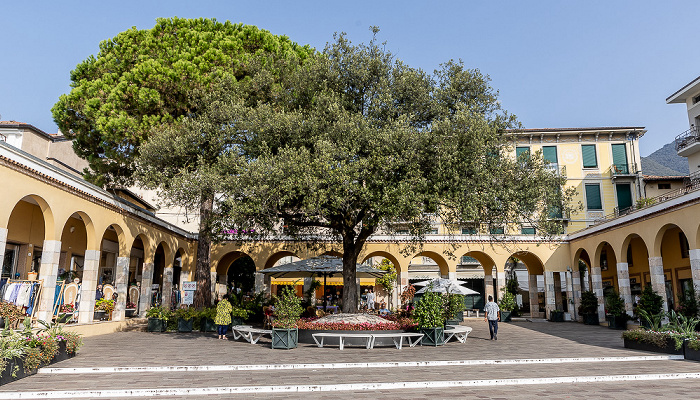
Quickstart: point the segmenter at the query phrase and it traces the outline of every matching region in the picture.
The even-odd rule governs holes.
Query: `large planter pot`
[[[626,315],[618,316],[610,315],[606,315],[606,320],[608,323],[608,328],[611,329],[622,330],[626,330],[627,326],[627,317]]]
[[[128,318],[132,318],[136,316],[136,309],[134,308],[129,308],[125,309],[125,317]]]
[[[231,324],[232,326],[241,325],[243,324],[243,322],[242,318],[238,317],[232,317],[231,322]]]
[[[186,320],[182,318],[178,318],[178,332],[190,332],[193,330],[193,326],[194,320],[190,318]]]
[[[0,376],[0,386],[5,384],[25,377],[33,374],[37,371],[31,371],[27,372],[24,368],[24,364],[22,359],[14,357],[8,360],[5,368]]]
[[[436,328],[420,328],[420,333],[425,334],[421,340],[421,345],[432,346],[439,346],[444,345],[444,330],[441,326]]]
[[[597,312],[595,313],[586,313],[582,314],[583,322],[586,325],[599,325],[599,317]]]
[[[54,363],[66,360],[75,356],[75,353],[69,353],[67,350],[67,345],[65,341],[60,341],[59,343],[58,341],[59,349],[59,350],[50,363]]]
[[[502,322],[511,322],[511,311],[501,311],[500,313]]]
[[[444,325],[458,325],[462,322],[464,321],[463,312],[462,311],[455,313],[455,314],[452,318],[447,320]]]
[[[289,329],[277,328],[272,328],[272,349],[289,349],[296,348],[298,343],[298,328]]]
[[[66,323],[72,319],[74,314],[75,313],[64,313],[58,315],[57,320],[58,323]]]
[[[689,347],[689,341],[685,340],[683,344],[683,350],[684,358],[689,360],[700,361],[700,350],[695,350]]]
[[[93,319],[98,321],[103,320],[106,318],[106,311],[102,310],[95,310],[94,312]]]
[[[166,325],[165,321],[164,320],[158,318],[154,318],[150,317],[152,318],[148,318],[148,324],[147,328],[148,332],[161,332],[165,331]]]
[[[564,322],[564,312],[562,311],[551,311],[549,321],[552,322]]]
[[[684,354],[684,348],[676,349],[675,346],[675,340],[669,337],[664,347],[658,347],[650,343],[642,342],[634,340],[624,339],[624,347],[627,348],[646,351],[669,354],[675,354],[677,355]]]
[[[200,322],[200,331],[203,332],[213,332],[217,330],[217,326],[216,325],[212,319],[202,319]]]

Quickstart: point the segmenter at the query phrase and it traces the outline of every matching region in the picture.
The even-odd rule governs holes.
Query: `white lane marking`
[[[634,381],[700,379],[700,373],[676,373],[674,374],[656,374],[560,377],[480,380],[445,381],[393,382],[312,385],[245,386],[231,387],[187,388],[167,388],[112,390],[58,391],[14,392],[0,392],[0,399],[54,398],[125,397],[166,396],[194,396],[220,394],[277,393],[294,392],[298,393],[309,392],[361,391],[415,389],[439,389],[459,387],[495,387],[501,385],[528,385],[570,383],[588,383]]]
[[[484,360],[421,361],[396,362],[354,363],[328,363],[306,364],[273,364],[229,365],[181,366],[131,367],[62,368],[42,368],[37,371],[41,374],[97,374],[120,373],[167,372],[196,372],[229,371],[278,370],[311,369],[339,369],[362,368],[395,368],[418,367],[455,366],[532,364],[582,363],[609,362],[657,361],[678,360],[684,359],[683,355],[666,355],[662,356],[637,356],[615,357],[559,358],[524,359]]]

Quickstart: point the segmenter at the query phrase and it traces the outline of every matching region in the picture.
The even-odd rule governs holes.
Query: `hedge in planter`
[[[640,329],[625,331],[622,335],[625,348],[671,354],[683,354],[683,336],[669,332],[659,332]]]
[[[445,321],[445,317],[442,298],[440,294],[432,291],[432,283],[423,295],[418,303],[414,312],[414,318],[418,324],[419,332],[425,334],[421,340],[421,345],[439,346],[444,344],[444,333],[443,328]]]
[[[578,310],[583,319],[583,323],[587,325],[599,325],[598,306],[598,298],[592,290],[582,292],[581,298],[581,302]]]
[[[630,318],[625,309],[625,304],[623,300],[615,290],[606,299],[606,309],[607,313],[606,318],[608,322],[608,327],[611,329],[615,329],[622,330],[626,329],[627,322]]]
[[[161,307],[152,307],[146,312],[146,316],[148,319],[148,332],[164,332],[166,329],[168,321],[170,318],[170,311]]]
[[[502,290],[503,293],[500,300],[498,304],[501,312],[501,321],[506,322],[511,322],[511,314],[517,306],[514,295],[509,291],[503,289]]]
[[[176,310],[174,314],[177,319],[177,328],[178,332],[191,332],[193,329],[194,319],[198,313],[192,308],[187,308],[181,308]]]
[[[297,297],[289,287],[285,287],[279,297],[275,297],[275,312],[278,318],[273,322],[272,335],[272,349],[287,349],[296,348],[298,343],[298,330],[296,324],[300,317],[303,311],[301,304],[301,299]]]

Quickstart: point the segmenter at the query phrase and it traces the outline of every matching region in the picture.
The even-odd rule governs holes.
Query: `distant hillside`
[[[646,157],[641,157],[642,167],[642,171],[644,175],[671,176],[682,176],[690,174],[687,160],[685,157],[678,156],[675,149],[675,143],[671,142]]]

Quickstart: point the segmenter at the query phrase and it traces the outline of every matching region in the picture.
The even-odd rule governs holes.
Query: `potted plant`
[[[59,308],[59,314],[57,318],[57,322],[60,323],[66,323],[70,321],[73,317],[75,312],[75,307],[73,304],[68,303],[61,305]]]
[[[506,322],[511,322],[511,313],[517,306],[514,295],[509,291],[501,289],[503,293],[499,301],[499,305],[501,316],[501,321]]]
[[[446,320],[445,325],[459,325],[463,320],[463,312],[465,308],[464,301],[464,295],[452,293],[448,293],[443,296],[443,304],[445,315]]]
[[[301,299],[297,297],[289,287],[285,287],[279,297],[275,297],[275,312],[277,319],[273,322],[272,333],[272,348],[289,349],[297,347],[298,339],[298,330],[296,324],[303,310],[301,303]]]
[[[552,322],[564,322],[564,311],[562,310],[554,310],[550,311],[550,316],[549,321]]]
[[[638,302],[636,311],[640,318],[641,325],[649,330],[654,319],[662,314],[663,304],[663,297],[655,292],[650,284],[647,284],[644,288]]]
[[[136,309],[137,307],[135,303],[131,302],[127,302],[126,305],[125,312],[125,316],[126,318],[130,318],[135,317],[136,313]]]
[[[697,334],[684,341],[684,348],[683,350],[684,358],[696,361],[700,361],[700,338]]]
[[[232,316],[232,324],[233,326],[238,325],[242,325],[244,320],[246,320],[251,312],[249,310],[242,308],[237,307],[233,307],[231,312]]]
[[[200,329],[201,332],[211,332],[216,331],[217,327],[214,321],[216,317],[216,307],[209,307],[200,310],[197,312],[199,321]]]
[[[443,305],[443,301],[440,294],[432,291],[432,283],[419,300],[414,313],[414,318],[418,325],[419,331],[425,335],[421,340],[421,345],[439,346],[444,344],[444,333],[445,315]]]
[[[15,329],[20,321],[24,320],[25,316],[26,316],[23,310],[19,307],[12,303],[6,302],[0,302],[0,316],[3,321],[3,326],[7,329]]]
[[[95,306],[94,319],[96,320],[111,319],[111,313],[114,309],[115,305],[114,300],[101,298],[96,301]]]
[[[608,323],[608,327],[611,329],[625,330],[629,316],[626,312],[624,301],[615,290],[606,299],[606,319]]]
[[[581,298],[581,302],[578,310],[583,319],[584,324],[589,325],[599,325],[598,306],[598,298],[592,290],[582,292]]]
[[[186,307],[175,310],[174,316],[177,318],[177,328],[178,332],[192,332],[193,328],[194,319],[197,313],[193,308]]]
[[[148,319],[148,332],[161,332],[165,331],[170,314],[169,311],[161,307],[153,307],[146,311],[146,316]]]

